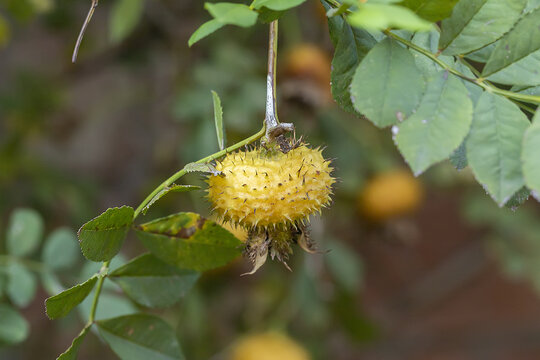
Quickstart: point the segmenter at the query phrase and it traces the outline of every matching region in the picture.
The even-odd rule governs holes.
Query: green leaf
[[[69,348],[56,359],[58,360],[76,360],[77,358],[78,350],[88,332],[91,327],[91,325],[86,325],[88,326],[84,327],[77,337],[73,340]]]
[[[255,25],[258,16],[257,12],[253,11],[247,6],[243,4],[231,3],[224,2],[222,3],[205,3],[205,7],[212,16],[220,23],[234,25],[242,27],[249,27]]]
[[[540,121],[536,121],[528,127],[523,138],[522,160],[523,166],[523,174],[526,184],[533,192],[536,199],[540,200],[540,145]]]
[[[466,58],[477,62],[486,63],[489,59],[495,48],[498,44],[498,42],[496,41],[479,49],[465,55]]]
[[[466,138],[459,147],[450,155],[449,160],[452,164],[458,171],[462,170],[468,166],[468,161],[466,155]]]
[[[110,208],[105,212],[83,225],[80,229],[78,233],[80,244],[83,254],[87,259],[98,262],[110,260],[118,253],[133,221],[134,211],[131,207],[124,206],[120,208]]]
[[[190,47],[197,42],[218,30],[227,24],[222,23],[215,19],[211,19],[213,20],[208,21],[200,26],[191,36],[188,41],[188,46]]]
[[[504,205],[510,197],[525,185],[521,169],[521,144],[524,133],[529,124],[526,116],[521,112],[517,106],[505,98],[485,91],[476,104],[473,122],[467,142],[467,157],[471,168],[477,180],[500,206]]]
[[[540,28],[538,25],[540,22],[540,8],[534,11],[527,14],[516,24],[512,30],[499,40],[491,56],[483,69],[482,76],[487,78],[492,81],[504,84],[519,85],[540,85],[540,71],[538,71],[540,64]]]
[[[78,243],[76,234],[73,230],[64,227],[55,230],[46,239],[42,254],[42,260],[46,265],[55,270],[68,268],[72,266],[76,263],[78,256],[80,256]]]
[[[6,244],[8,253],[18,256],[24,256],[33,252],[39,245],[43,232],[44,227],[42,218],[35,210],[23,208],[20,208],[13,211],[8,224]]]
[[[370,30],[383,30],[392,27],[392,28],[403,29],[413,31],[429,31],[432,27],[431,23],[421,18],[414,13],[410,9],[395,5],[381,4],[376,3],[372,4],[366,3],[359,5],[358,9],[348,16],[348,21],[354,26]]]
[[[191,269],[201,271],[212,269],[226,264],[241,254],[242,242],[229,232],[214,222],[203,218],[199,215],[194,213],[178,213],[164,218],[159,219],[137,226],[136,231],[137,235],[142,242],[155,256],[168,263],[184,269]]]
[[[51,319],[57,319],[66,316],[72,309],[83,301],[87,297],[94,287],[99,277],[94,276],[83,283],[74,286],[64,291],[57,295],[48,298],[45,302],[47,316]]]
[[[216,92],[212,90],[211,92],[213,97],[214,113],[214,117],[216,130],[219,149],[222,150],[225,148],[226,144],[224,128],[223,121],[223,112],[219,96]]]
[[[341,242],[331,242],[330,246],[331,250],[325,257],[328,269],[337,282],[346,290],[351,293],[357,292],[361,288],[363,277],[363,270],[361,261],[358,254],[356,254],[354,250]]]
[[[424,81],[422,75],[416,67],[414,60],[410,52],[391,39],[387,38],[373,47],[358,66],[351,83],[351,98],[355,109],[364,115],[378,127],[384,127],[395,124],[400,120],[411,114],[418,104],[424,90]]]
[[[305,2],[307,0],[255,0],[252,5],[255,9],[259,9],[263,7],[263,6],[269,9],[277,11],[281,11],[289,9],[297,6]]]
[[[531,194],[531,192],[527,187],[523,187],[515,193],[505,204],[505,208],[506,207],[510,209],[515,210],[524,203],[526,202]]]
[[[210,173],[215,176],[217,175],[221,175],[221,172],[216,169],[212,164],[208,163],[187,163],[189,164],[185,165],[184,170],[188,173],[193,172],[197,172]]]
[[[429,51],[435,55],[438,51],[438,45],[440,34],[435,28],[428,32],[416,32],[411,40],[411,42]],[[429,81],[429,79],[443,69],[440,65],[430,59],[417,51],[410,49],[410,51],[415,61],[416,66],[423,74],[426,81]],[[454,64],[454,60],[451,56],[439,55],[438,59],[446,64],[450,66]]]
[[[60,281],[56,275],[56,274],[51,271],[43,271],[40,275],[41,284],[42,286],[48,294],[50,296],[52,296],[64,290],[64,288]]]
[[[477,85],[465,80],[460,78],[460,79],[465,86],[474,105],[475,105],[478,100],[483,93],[483,89]],[[467,77],[471,79],[478,79],[467,66],[459,61],[455,63],[455,69],[459,71]]]
[[[352,104],[351,97],[350,88],[353,76],[359,63],[377,42],[367,31],[351,27],[349,23],[340,16],[336,16],[328,19],[329,31],[335,47],[334,56],[332,61],[331,84],[332,95],[335,100],[344,110],[357,114]]]
[[[442,29],[439,47],[444,50],[443,53],[447,55],[455,55],[467,53],[485,46],[493,42],[498,39],[511,29],[515,22],[519,19],[520,15],[526,4],[526,0],[460,0],[454,9],[451,17],[442,21]]]
[[[458,0],[404,0],[401,5],[410,9],[415,13],[421,17],[427,20],[432,22],[436,22],[446,18],[450,16],[454,7]]]
[[[34,298],[37,288],[37,281],[34,274],[28,270],[25,266],[18,262],[14,261],[9,264],[8,271],[7,295],[16,306],[23,308],[29,305]]]
[[[269,9],[265,7],[261,7],[263,8],[258,9],[259,14],[258,19],[261,22],[265,24],[269,24],[269,23],[282,17],[285,13],[285,11],[277,11]]]
[[[112,5],[109,22],[110,29],[109,31],[109,35],[111,42],[118,43],[127,37],[136,27],[142,17],[144,9],[145,0],[116,0]]]
[[[200,275],[196,272],[191,270],[183,270],[171,265],[166,264],[151,254],[147,253],[138,257],[121,267],[115,270],[109,274],[109,278],[118,284],[129,297],[141,305],[149,307],[165,307],[173,305],[191,289]]]
[[[407,119],[396,129],[397,133],[395,140],[399,149],[415,174],[419,175],[430,166],[447,158],[458,148],[468,133],[472,119],[472,104],[467,91],[460,79],[441,70],[428,84],[426,91],[417,111]]]
[[[151,206],[161,198],[167,194],[171,192],[175,192],[179,193],[202,189],[201,188],[201,187],[193,185],[176,185],[174,184],[172,185],[164,188],[155,195],[146,206],[142,209],[142,213],[145,214]]]
[[[152,315],[142,314],[134,314],[96,322],[99,332],[115,353],[123,360],[145,360],[149,359],[158,360],[173,360],[184,359],[182,352],[174,331],[169,325],[159,318]]]
[[[23,342],[28,336],[30,328],[28,322],[14,309],[9,305],[0,303],[0,345],[12,345]]]

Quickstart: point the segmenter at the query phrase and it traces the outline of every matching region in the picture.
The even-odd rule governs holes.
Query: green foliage
[[[540,158],[539,154],[540,144],[540,121],[537,120],[526,130],[523,141],[522,159],[523,163],[523,175],[527,186],[534,191],[535,196],[540,202]],[[537,112],[536,118],[538,118],[540,113]]]
[[[111,259],[118,253],[125,238],[133,222],[134,210],[130,207],[124,206],[120,208],[111,208],[97,217],[83,225],[79,230],[78,235],[82,252],[87,259],[94,261],[107,261]]]
[[[370,2],[358,5],[358,9],[348,16],[348,21],[354,26],[370,30],[383,30],[391,27],[401,29],[413,31],[427,31],[431,29],[431,23],[417,16],[414,12],[407,8],[397,5]]]
[[[116,0],[113,4],[109,21],[109,35],[111,42],[118,43],[127,37],[136,27],[142,17],[144,9],[145,0]]]
[[[476,178],[500,206],[504,205],[513,194],[525,185],[522,173],[520,160],[521,152],[521,141],[529,123],[526,117],[515,104],[500,96],[485,92],[478,101],[474,113],[474,118],[470,134],[467,141],[467,158]]]
[[[344,109],[354,114],[355,112],[351,99],[350,88],[354,73],[359,64],[368,52],[376,43],[375,39],[365,30],[354,28],[341,16],[336,16],[328,19],[330,35],[335,47],[334,57],[332,61],[331,86],[333,96],[337,103]]]
[[[45,243],[42,254],[43,263],[55,270],[65,269],[74,265],[78,258],[79,254],[79,249],[76,234],[70,229],[65,227],[57,229],[50,234],[45,241]]]
[[[307,0],[254,0],[252,6],[256,9],[260,9],[263,7],[273,10],[277,11],[281,11],[289,9],[297,6],[305,2]]]
[[[123,360],[144,360],[148,359],[165,360],[179,360],[184,358],[174,331],[169,325],[159,318],[151,315],[141,314],[123,316],[97,322],[99,332],[115,353]]]
[[[31,209],[19,208],[12,213],[8,227],[7,234],[7,249],[9,253],[18,256],[24,256],[32,253],[39,245],[40,240],[43,233],[43,221],[40,215],[36,211]]]
[[[8,305],[4,304],[0,304],[0,346],[5,345],[11,345],[19,343],[25,340],[29,333],[29,325],[25,319],[14,309]]]
[[[11,301],[17,306],[23,308],[29,305],[34,298],[38,284],[35,275],[22,264],[17,261],[12,261],[8,267],[8,279],[6,292]]]
[[[536,85],[540,84],[540,74],[538,70],[540,63],[540,29],[538,25],[540,22],[540,8],[526,15],[514,26],[514,28],[498,41],[497,45],[493,51],[482,72],[482,76],[499,83],[513,85]]]
[[[518,19],[526,3],[526,0],[471,0],[467,1],[460,1],[455,7],[451,17],[447,19],[443,20],[441,37],[439,45],[446,55],[454,55],[467,53],[481,48],[495,41],[512,28],[514,24]]]
[[[472,104],[465,87],[459,79],[442,70],[428,82],[426,91],[416,112],[397,127],[396,144],[416,176],[425,171],[428,167],[449,157],[460,145],[469,131],[472,119]]]
[[[400,4],[410,9],[415,13],[421,17],[427,20],[432,22],[436,22],[446,18],[450,16],[454,7],[458,0],[402,0],[404,1]]]
[[[64,291],[57,295],[48,298],[45,303],[47,316],[51,319],[57,319],[66,316],[72,309],[83,301],[87,297],[94,287],[97,281],[97,276],[93,276],[84,283],[76,285],[71,288]]]
[[[134,259],[128,263],[110,273],[109,277],[120,286],[129,297],[141,305],[149,307],[166,307],[174,304],[189,291],[197,280],[199,276],[197,272],[190,270],[185,270],[166,264],[155,257],[151,254],[144,254]]]
[[[353,293],[357,291],[361,287],[363,275],[363,269],[362,264],[353,250],[341,242],[335,241],[330,243],[331,251],[324,257],[329,271],[339,284],[348,292]]]
[[[78,350],[84,339],[89,331],[91,326],[86,326],[72,342],[68,349],[57,358],[57,360],[76,360],[77,356]]]
[[[213,102],[214,108],[214,114],[215,124],[219,149],[222,150],[226,147],[226,137],[224,129],[223,120],[223,112],[220,99],[218,94],[214,91],[212,91]]]
[[[354,107],[359,113],[363,114],[377,126],[382,127],[397,124],[399,120],[409,116],[418,104],[424,90],[424,83],[421,74],[416,67],[412,55],[407,50],[391,39],[385,39],[372,48],[358,66],[351,83],[351,97]]]
[[[194,213],[178,213],[143,224],[136,227],[137,236],[146,247],[158,258],[170,264],[186,269],[191,269],[201,271],[212,269],[223,265],[240,255],[242,243],[229,232],[214,222],[203,218],[199,215]]]

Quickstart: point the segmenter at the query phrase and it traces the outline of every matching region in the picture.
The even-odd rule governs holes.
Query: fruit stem
[[[294,128],[293,124],[289,123],[280,123],[277,116],[276,95],[276,66],[278,39],[278,20],[275,20],[270,23],[269,36],[268,61],[267,87],[265,120],[266,130],[266,142],[272,142],[277,137],[288,131],[292,131]]]
[[[263,126],[258,132],[251,136],[237,143],[215,153],[199,160],[194,163],[208,163],[240,148],[256,141],[263,137],[266,133],[266,128]],[[184,167],[163,182],[149,194],[137,208],[134,213],[133,219],[136,219],[149,202],[161,191],[165,188],[169,186],[175,181],[187,173],[186,168]]]

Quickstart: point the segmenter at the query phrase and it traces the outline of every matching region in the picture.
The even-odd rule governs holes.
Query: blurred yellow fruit
[[[287,54],[284,66],[284,72],[291,77],[308,78],[314,80],[321,85],[329,87],[331,79],[331,60],[327,52],[315,45],[305,43],[294,47]]]
[[[423,197],[423,189],[420,181],[413,176],[409,171],[401,170],[394,170],[376,176],[367,183],[360,193],[358,199],[359,208],[362,214],[372,221],[383,221],[395,217],[412,213],[419,207]]]
[[[246,242],[248,237],[248,233],[246,229],[241,226],[234,226],[229,222],[217,222],[224,228],[230,232],[236,237],[243,242]]]
[[[270,332],[268,333],[256,334],[247,336],[239,340],[234,346],[228,360],[309,360],[310,357],[306,350],[293,340],[284,335],[279,333]]]

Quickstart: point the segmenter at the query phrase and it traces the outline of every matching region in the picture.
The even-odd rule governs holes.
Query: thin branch
[[[104,280],[107,275],[110,263],[110,259],[109,261],[104,262],[102,267],[100,270],[100,272],[92,304],[88,320],[88,326],[92,325],[95,319],[95,315],[97,310],[97,307],[103,284]]]
[[[76,43],[72,57],[72,62],[75,63],[77,59],[78,54],[81,43],[87,28],[91,20],[95,10],[97,8],[99,0],[92,0],[92,3],[86,18],[81,29],[78,37]]]

